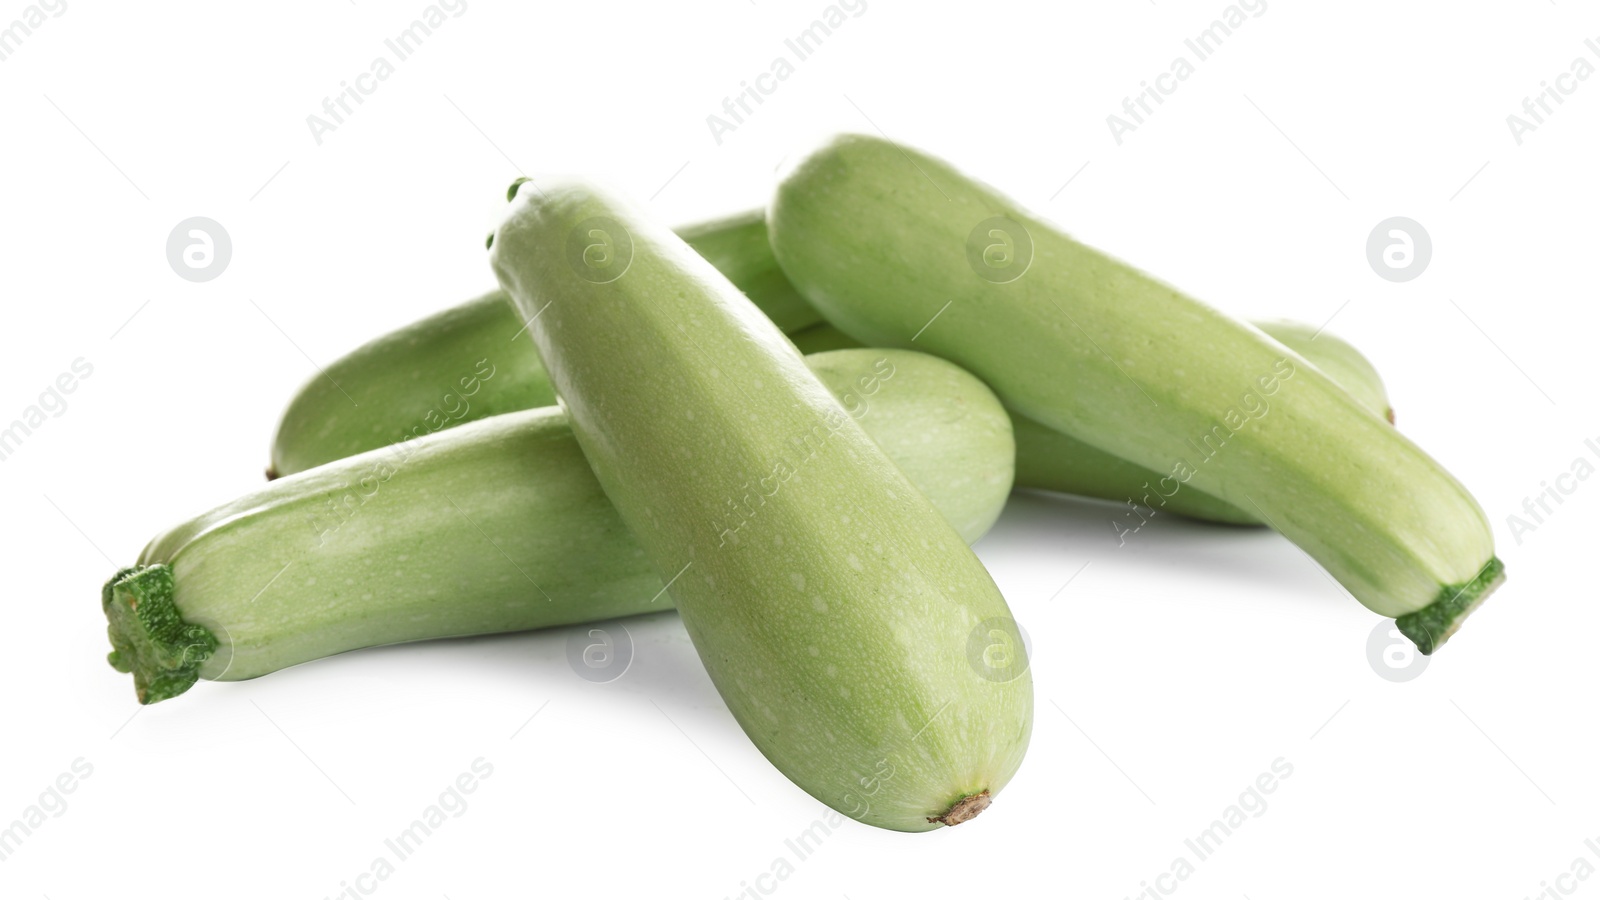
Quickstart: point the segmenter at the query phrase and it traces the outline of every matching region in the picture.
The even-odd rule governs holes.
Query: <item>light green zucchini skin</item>
[[[1438,646],[1503,577],[1486,517],[1469,492],[1426,454],[1299,355],[1261,333],[1081,243],[934,157],[871,137],[843,135],[798,159],[782,179],[769,212],[769,239],[787,276],[830,322],[869,345],[918,347],[951,359],[987,381],[1008,405],[1048,426],[1141,466],[1169,474],[1169,488],[1196,487],[1237,507],[1253,509],[1308,553],[1365,605],[1382,615],[1400,617],[1399,626],[1426,653]],[[996,273],[985,260],[1006,261],[994,217],[1004,217],[1019,229],[1014,259],[1031,243],[1028,268]]]
[[[792,344],[732,284],[673,234],[632,207],[581,182],[548,180],[522,186],[492,242],[491,260],[503,287],[533,323],[530,330],[592,469],[669,588],[707,671],[744,731],[780,771],[820,801],[861,821],[894,830],[919,831],[966,821],[1004,787],[1021,762],[1031,729],[1032,689],[1015,623],[989,575],[953,529],[806,369]],[[990,667],[981,647],[1005,646],[1012,664]],[[585,271],[573,243],[589,257],[610,265]]]
[[[1157,472],[1044,425],[1022,413],[1011,410],[1018,450],[1016,486],[1094,497],[1128,504],[1129,525],[1164,511],[1206,521],[1238,525],[1265,525],[1260,513],[1252,507],[1238,507],[1200,489],[1187,487],[1166,498],[1155,488],[1169,472]],[[1254,323],[1259,329],[1301,355],[1353,395],[1365,407],[1392,424],[1394,420],[1386,390],[1375,368],[1355,347],[1333,335],[1302,323],[1280,320]]]
[[[1321,328],[1292,320],[1252,320],[1255,327],[1301,355],[1344,389],[1362,405],[1391,424],[1395,424],[1395,416],[1385,385],[1372,362],[1354,346]]]
[[[848,348],[858,348],[864,345],[828,323],[822,322],[793,333],[788,336],[802,354],[808,354]]]
[[[291,403],[279,427],[274,446],[272,475],[293,473],[382,446],[399,436],[421,435],[493,415],[554,403],[554,392],[530,342],[507,340],[523,328],[505,293],[498,290],[377,339],[328,367],[329,377],[362,397],[357,408],[328,379],[319,377],[306,385]],[[806,354],[863,345],[819,318],[780,271],[769,249],[764,214],[759,210],[678,230],[679,234],[749,296]],[[1147,512],[1163,499],[1151,489],[1162,475],[1014,413],[1018,438],[1017,486],[1134,503]],[[1263,331],[1304,355],[1364,404],[1393,420],[1381,379],[1370,363],[1351,345],[1301,322],[1256,322]],[[1262,524],[1259,513],[1230,504],[1198,489],[1186,489],[1165,500],[1159,510],[1202,520],[1232,524]]]
[[[1154,489],[1165,473],[1153,471],[1048,427],[1012,409],[1017,455],[1015,482],[1017,487],[1073,494],[1129,503],[1129,515],[1143,519],[1163,511],[1201,520],[1234,525],[1265,525],[1256,511],[1241,509],[1198,489],[1184,489],[1165,499]],[[1384,386],[1374,367],[1353,346],[1335,336],[1302,323],[1286,321],[1256,323],[1264,332],[1305,356],[1308,361],[1330,374],[1372,411],[1393,423],[1393,415]],[[797,347],[804,353],[862,345],[825,322],[790,335]]]
[[[745,294],[782,332],[794,332],[819,323],[822,317],[790,283],[775,260],[768,240],[764,209],[758,208],[724,218],[677,228],[679,236]]]
[[[198,678],[238,681],[356,648],[432,638],[536,629],[668,609],[673,601],[596,481],[560,409],[550,407],[498,416],[288,476],[157,536],[141,555],[137,567],[117,573],[103,598],[121,671],[133,671],[141,703],[156,702],[184,692]],[[1011,486],[1014,452],[1009,419],[989,388],[951,363],[913,351],[856,349],[813,355],[806,361],[851,414],[967,541],[981,537],[1000,514]]]
[[[554,392],[531,344],[520,336],[525,326],[502,291],[496,290],[377,338],[336,361],[303,386],[287,407],[273,440],[268,478],[294,473],[406,439],[493,415],[554,404]],[[680,229],[680,234],[752,299],[782,330],[798,330],[819,322],[821,317],[790,285],[773,258],[767,239],[763,210],[759,209]]]

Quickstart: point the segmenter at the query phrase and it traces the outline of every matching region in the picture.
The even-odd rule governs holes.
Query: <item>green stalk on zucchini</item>
[[[1075,240],[993,190],[927,154],[872,137],[842,136],[797,159],[782,179],[769,212],[769,241],[789,280],[835,325],[866,344],[915,347],[947,357],[985,379],[1011,407],[1063,433],[1163,475],[1160,491],[1201,490],[1239,508],[1250,509],[1305,550],[1368,608],[1390,618],[1425,654],[1437,649],[1504,576],[1487,520],[1470,493],[1442,467],[1318,368],[1265,334]]]
[[[673,603],[591,473],[562,411],[553,407],[495,416],[285,477],[165,532],[105,585],[101,602],[109,621],[112,666],[133,675],[138,699],[147,705],[182,694],[197,680],[243,680],[352,649],[398,642],[551,627],[669,609]],[[806,363],[966,540],[976,540],[994,523],[1011,488],[1014,452],[1009,419],[988,387],[954,365],[921,353],[856,349],[811,355]]]

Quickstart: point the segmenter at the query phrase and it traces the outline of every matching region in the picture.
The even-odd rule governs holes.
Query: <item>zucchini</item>
[[[1252,320],[1254,326],[1304,357],[1345,390],[1363,406],[1392,425],[1395,421],[1395,415],[1382,380],[1373,364],[1354,346],[1321,328],[1290,320]]]
[[[1157,513],[1168,512],[1200,520],[1237,525],[1264,525],[1262,514],[1252,506],[1236,506],[1198,488],[1186,487],[1166,497],[1158,487],[1166,472],[1157,472],[1042,424],[1015,410],[1011,410],[1017,447],[1016,486],[1101,498],[1128,505],[1111,525],[1120,543]],[[1392,424],[1394,417],[1383,383],[1374,367],[1355,347],[1335,336],[1303,323],[1279,320],[1253,323],[1262,331],[1297,353],[1349,391],[1366,408]]]
[[[727,217],[675,229],[685,242],[733,283],[784,332],[793,332],[821,322],[820,314],[798,293],[777,264],[768,241],[764,209],[757,208]]]
[[[934,157],[869,136],[840,136],[798,159],[782,178],[769,211],[769,238],[783,271],[829,321],[868,345],[915,346],[949,358],[986,380],[1009,406],[1071,437],[1166,476],[1161,484],[1176,492],[1195,487],[1239,508],[1251,509],[1307,552],[1370,610],[1398,619],[1398,627],[1427,654],[1436,649],[1504,578],[1487,520],[1471,494],[1431,458],[1301,356],[1261,333],[1074,239]]]
[[[1015,479],[1016,487],[1096,497],[1129,505],[1111,525],[1120,542],[1159,512],[1169,512],[1200,520],[1237,525],[1265,525],[1255,510],[1240,508],[1198,489],[1184,489],[1165,498],[1156,488],[1163,475],[1044,425],[1021,413],[1011,409],[1017,452]],[[1392,423],[1394,418],[1383,383],[1371,363],[1346,341],[1302,323],[1281,320],[1256,323],[1264,332],[1296,351],[1348,389],[1367,408]],[[796,346],[806,353],[862,345],[825,322],[791,335]]]
[[[556,401],[549,380],[529,342],[520,338],[526,327],[502,292],[497,290],[382,336],[337,360],[305,384],[288,405],[273,440],[268,478],[291,474],[355,454],[492,415],[550,405]],[[787,332],[817,323],[821,318],[795,291],[777,266],[768,244],[763,211],[758,209],[710,222],[688,226],[678,232]]]
[[[999,590],[959,535],[805,367],[792,344],[735,286],[673,234],[629,205],[579,181],[550,180],[520,188],[491,245],[492,267],[522,314],[600,484],[674,595],[681,617],[714,683],[746,734],[780,771],[820,801],[867,824],[918,832],[963,822],[983,810],[1019,768],[1031,730],[1032,690],[1019,631]]]
[[[283,478],[159,535],[142,553],[136,566],[117,573],[102,591],[116,669],[133,674],[140,703],[154,703],[183,693],[197,680],[243,680],[355,648],[431,638],[536,629],[666,609],[672,602],[596,481],[573,438],[564,413],[554,407],[500,415]],[[988,387],[950,363],[918,352],[857,349],[814,355],[806,363],[967,540],[976,540],[994,523],[1010,490],[1013,452],[1009,420]]]
[[[554,392],[534,349],[526,342],[506,340],[523,328],[504,293],[498,290],[374,340],[327,367],[330,379],[363,399],[358,408],[325,378],[313,379],[291,402],[276,432],[270,476],[286,475],[382,446],[401,437],[413,437],[498,414],[554,403]],[[1233,524],[1261,524],[1259,512],[1235,506],[1195,488],[1164,498],[1152,490],[1162,475],[1014,413],[1018,449],[1016,486],[1133,503],[1126,516],[1141,518],[1152,508],[1203,520]],[[829,324],[816,322],[817,314],[788,283],[767,247],[765,223],[758,212],[678,230],[695,248],[769,314],[804,354],[862,345]],[[1298,322],[1258,322],[1257,326],[1307,358],[1368,406],[1393,419],[1381,381],[1370,363],[1351,345]]]

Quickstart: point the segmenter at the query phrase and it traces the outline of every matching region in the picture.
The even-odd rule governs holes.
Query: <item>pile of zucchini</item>
[[[115,669],[132,674],[140,703],[169,700],[202,679],[242,680],[341,652],[381,644],[583,623],[675,606],[715,684],[750,739],[785,775],[825,804],[871,825],[912,832],[959,824],[982,812],[1018,769],[1031,734],[1032,688],[1019,630],[999,590],[968,547],[996,521],[1013,486],[1070,493],[1232,525],[1269,525],[1296,543],[1370,609],[1390,618],[1428,654],[1504,579],[1484,514],[1462,485],[1396,430],[1381,379],[1354,347],[1299,323],[1237,321],[1077,241],[936,158],[871,137],[840,136],[793,162],[767,209],[672,232],[623,199],[582,180],[518,180],[489,256],[502,289],[373,341],[332,365],[293,399],[276,434],[266,486],[160,534],[102,589]]]

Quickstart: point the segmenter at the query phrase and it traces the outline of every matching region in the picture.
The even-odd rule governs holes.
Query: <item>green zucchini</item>
[[[793,332],[821,322],[820,314],[798,293],[777,264],[768,241],[764,209],[758,208],[727,217],[675,229],[680,237],[734,284],[784,332]]]
[[[1017,411],[1011,410],[1017,445],[1016,486],[1101,498],[1127,504],[1111,525],[1120,543],[1157,513],[1168,512],[1200,520],[1237,525],[1264,525],[1261,513],[1251,506],[1238,507],[1198,488],[1186,488],[1165,496],[1157,488],[1166,473],[1155,471],[1049,427]],[[1374,367],[1354,346],[1327,332],[1302,323],[1280,320],[1255,322],[1256,327],[1300,355],[1347,390],[1369,410],[1392,424],[1395,419],[1383,384]]]
[[[1356,347],[1321,328],[1290,320],[1277,319],[1273,320],[1253,320],[1251,324],[1272,338],[1298,353],[1350,394],[1359,404],[1393,425],[1396,419],[1384,383],[1373,364]]]
[[[352,649],[420,639],[545,628],[671,608],[671,600],[590,472],[563,413],[554,407],[496,416],[288,476],[157,536],[134,566],[118,573],[103,589],[115,667],[133,674],[140,702],[152,703],[181,694],[197,680],[242,680]],[[978,539],[998,517],[1010,488],[1014,452],[1009,421],[995,396],[976,378],[937,357],[904,351],[855,349],[814,355],[806,363],[967,541]]]
[[[1043,425],[1018,411],[1011,410],[1017,450],[1015,486],[1105,499],[1129,505],[1111,525],[1121,541],[1155,514],[1169,512],[1200,520],[1237,525],[1265,525],[1255,510],[1240,508],[1198,489],[1184,489],[1167,498],[1155,489],[1164,475]],[[1306,324],[1287,321],[1256,322],[1264,332],[1299,353],[1352,392],[1363,405],[1392,423],[1394,418],[1383,383],[1369,361],[1347,342]],[[862,345],[825,322],[791,335],[796,346],[804,353]]]
[[[1158,488],[1165,473],[1152,470],[1049,427],[1015,410],[1011,410],[1018,450],[1016,480],[1018,486],[1096,497],[1127,504],[1110,526],[1121,544],[1156,514],[1168,512],[1202,520],[1235,525],[1264,525],[1261,513],[1252,506],[1238,507],[1198,488],[1179,490],[1166,497]],[[1295,351],[1351,393],[1367,409],[1393,424],[1394,418],[1383,383],[1369,361],[1347,342],[1306,324],[1287,321],[1254,322],[1263,332]]]
[[[529,342],[521,336],[526,327],[502,292],[497,290],[382,336],[332,363],[303,386],[286,409],[273,440],[268,478],[291,474],[355,454],[492,415],[554,404],[550,382]],[[767,241],[763,211],[758,209],[711,222],[684,227],[679,233],[741,289],[786,332],[817,324],[821,317],[795,291],[776,264]]]
[[[797,159],[781,180],[769,213],[769,240],[786,275],[831,322],[865,344],[922,348],[953,360],[988,382],[1011,408],[1106,452],[1166,475],[1157,488],[1199,489],[1241,509],[1250,509],[1305,550],[1367,607],[1390,618],[1425,654],[1435,650],[1504,578],[1487,520],[1470,493],[1436,462],[1304,358],[1244,322],[1239,322],[1074,239],[932,156],[872,137],[842,136]]]
[[[292,400],[276,432],[271,475],[291,474],[410,436],[425,434],[496,414],[550,404],[555,396],[537,354],[527,341],[507,341],[523,327],[505,294],[498,290],[374,340],[327,367],[329,378],[315,378]],[[1133,503],[1126,516],[1142,516],[1152,508],[1198,519],[1233,524],[1262,524],[1259,514],[1191,488],[1164,499],[1152,490],[1162,475],[1015,413],[1018,450],[1016,486]],[[862,345],[834,327],[817,321],[817,315],[788,283],[768,249],[764,219],[757,212],[678,230],[691,244],[782,326],[803,354]],[[1351,345],[1299,322],[1258,322],[1257,326],[1307,358],[1368,406],[1392,417],[1380,378],[1369,362]],[[362,398],[359,408],[339,392],[334,382]]]
[[[949,524],[805,367],[793,345],[738,289],[676,236],[629,205],[576,180],[523,184],[491,244],[492,267],[525,318],[581,446],[604,489],[675,597],[681,617],[715,685],[747,735],[779,770],[818,800],[865,823],[906,832],[958,824],[982,811],[1019,767],[1031,731],[1032,689],[1019,631],[991,577]]]

